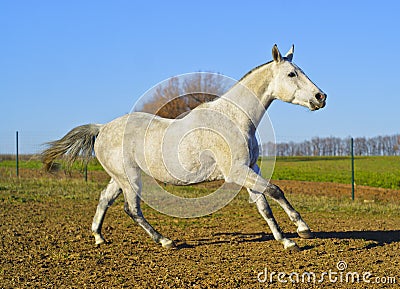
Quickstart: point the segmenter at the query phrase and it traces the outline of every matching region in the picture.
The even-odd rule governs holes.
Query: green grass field
[[[34,156],[33,156],[29,158],[23,158],[19,162],[19,168],[28,169],[41,169],[43,166],[42,162],[40,161],[38,157]],[[103,169],[99,162],[98,163],[97,159],[92,159],[88,164],[88,170],[91,171],[102,171]],[[4,161],[0,161],[0,167],[9,168],[15,168],[16,164],[16,160],[2,160]],[[80,162],[78,161],[73,164],[72,169],[73,170],[83,170],[84,165]]]
[[[276,161],[272,179],[279,180],[295,180],[317,182],[329,182],[351,184],[351,161],[350,157],[278,157]],[[370,157],[355,157],[355,181],[357,185],[361,185],[393,189],[400,189],[400,156],[374,156]],[[40,169],[42,165],[36,158],[33,157],[27,160],[20,161],[20,168],[36,169]],[[88,171],[99,171],[103,169],[94,158],[88,165]],[[11,160],[0,161],[0,167],[5,167],[10,168],[15,167],[15,161]],[[263,172],[268,171],[266,162],[261,162],[261,168]],[[83,170],[82,164],[76,163],[73,168],[75,170]]]
[[[281,157],[276,159],[275,167],[272,179],[281,180],[296,180],[318,182],[331,182],[349,184],[351,183],[351,161],[350,157]],[[360,185],[393,189],[400,189],[400,156],[372,156],[370,157],[355,157],[355,184]]]

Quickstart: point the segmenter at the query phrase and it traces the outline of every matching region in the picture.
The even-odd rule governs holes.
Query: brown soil
[[[276,180],[272,182],[281,187],[286,193],[290,193],[311,195],[333,197],[339,197],[348,196],[351,198],[351,184],[341,184],[325,182],[315,183],[317,182],[294,181]],[[382,188],[363,186],[357,186],[356,184],[354,191],[355,198],[363,200],[366,202],[381,201],[388,201],[398,203],[400,203],[400,190],[393,190]]]
[[[195,219],[177,219],[160,214],[145,206],[144,213],[149,222],[167,236],[175,240],[178,246],[176,250],[164,249],[151,241],[145,234],[123,211],[123,200],[119,200],[109,209],[103,228],[103,232],[109,243],[96,248],[89,229],[97,203],[98,192],[93,192],[93,198],[82,200],[59,198],[18,202],[1,196],[18,194],[0,186],[0,288],[264,288],[293,286],[297,288],[399,288],[400,278],[400,215],[367,215],[330,211],[326,212],[307,210],[301,214],[316,234],[314,239],[304,240],[297,237],[294,227],[280,208],[272,207],[278,222],[289,237],[293,238],[301,248],[300,252],[285,252],[282,245],[274,241],[266,224],[258,214],[253,204],[249,204],[244,191],[227,206],[213,215]],[[286,191],[289,198],[292,194],[341,197],[350,193],[349,185],[287,181],[275,181],[278,185]],[[356,197],[367,202],[384,203],[399,202],[399,192],[365,187],[356,187]],[[278,281],[278,272],[286,272],[286,277],[280,275],[282,280],[291,283],[288,274],[299,273],[299,283],[287,284]],[[302,282],[302,273],[314,272],[317,279],[315,283]],[[360,282],[354,284],[345,278],[348,272],[357,272],[360,276]],[[340,271],[336,265],[342,261],[347,263],[347,269]],[[258,281],[257,276],[264,280],[266,269],[268,278],[264,284]],[[91,178],[103,178],[102,174],[91,173]],[[362,282],[363,272],[368,279],[371,283]],[[392,277],[396,278],[396,285],[383,283],[393,282]],[[331,271],[331,282],[327,274]]]

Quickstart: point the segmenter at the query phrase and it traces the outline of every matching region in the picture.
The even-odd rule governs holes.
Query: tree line
[[[263,144],[261,148],[260,148],[262,155],[291,156],[347,156],[351,154],[351,138],[326,137],[322,138],[318,137],[311,138],[313,139],[300,142],[289,142],[273,143],[271,142]],[[378,136],[369,138],[363,137],[354,138],[354,155],[359,156],[380,156],[384,155],[391,156],[395,156],[400,155],[400,134],[388,136]]]

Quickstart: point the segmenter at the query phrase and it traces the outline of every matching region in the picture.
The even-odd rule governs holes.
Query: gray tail
[[[80,156],[85,164],[89,161],[93,151],[95,141],[95,137],[97,136],[102,125],[94,124],[88,124],[86,125],[78,126],[67,133],[65,136],[58,140],[52,142],[46,143],[49,147],[43,151],[41,155],[43,164],[46,171],[51,171],[51,170],[56,159],[64,156],[66,160],[68,169],[70,168],[73,162]]]

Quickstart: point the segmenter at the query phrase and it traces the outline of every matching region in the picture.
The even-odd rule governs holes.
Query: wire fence
[[[20,176],[20,168],[27,167],[23,164],[30,163],[34,163],[33,167],[37,168],[40,167],[41,155],[42,151],[47,147],[46,143],[61,137],[55,132],[42,132],[26,131],[22,132],[16,131],[10,131],[4,132],[0,132],[0,167],[14,167],[16,176]],[[88,176],[88,168],[86,164],[80,169],[83,173],[83,177],[87,182]]]
[[[19,175],[19,168],[28,168],[27,164],[32,165],[36,168],[41,168],[40,154],[46,147],[46,142],[58,139],[63,136],[62,132],[25,131],[21,132],[11,131],[0,131],[0,168],[7,166],[9,175]],[[398,157],[399,149],[395,146],[400,145],[400,136],[396,135],[392,137],[378,137],[372,140],[378,140],[382,139],[388,141],[386,147],[394,147],[396,154],[392,154],[393,158],[388,161],[383,161],[382,165],[376,164],[371,173],[371,168],[366,174],[372,178],[379,180],[373,186],[392,188],[396,188],[400,187],[400,179],[396,176],[400,171]],[[362,166],[366,167],[365,162],[361,165],[362,161],[361,159],[364,155],[360,153],[357,155],[357,140],[359,144],[368,143],[368,139],[366,140],[359,138],[354,139],[350,137],[346,139],[346,145],[348,145],[348,152],[345,158],[348,159],[348,169],[345,167],[346,176],[351,176],[353,189],[352,193],[354,196],[354,182],[358,180],[354,180],[355,170],[357,170],[358,178],[360,180]],[[306,151],[304,144],[310,144],[308,143],[282,143],[276,145],[273,153],[279,157],[307,156],[307,154],[296,153],[296,148],[300,148],[297,151]],[[312,144],[319,144],[316,147],[322,151],[324,150],[323,144],[331,144],[335,142],[328,142],[323,139],[319,139],[319,143],[315,140],[310,142]],[[75,168],[79,167],[83,177],[87,180],[88,166],[77,166]],[[354,164],[354,158],[351,158],[352,152],[356,157],[356,164]],[[313,156],[323,156],[318,153]],[[333,137],[326,140],[335,140]],[[373,158],[372,163],[378,160]],[[374,143],[370,142],[372,148]],[[389,143],[391,139],[393,144]]]

